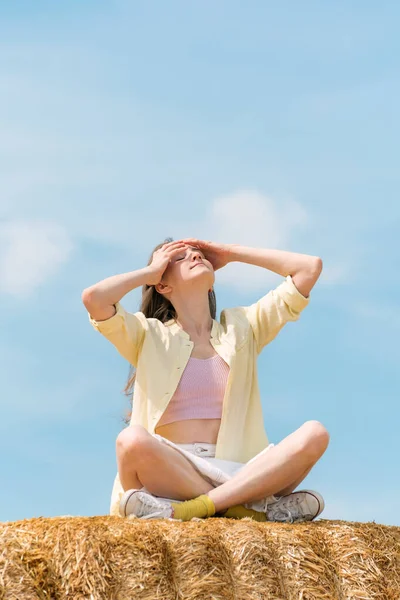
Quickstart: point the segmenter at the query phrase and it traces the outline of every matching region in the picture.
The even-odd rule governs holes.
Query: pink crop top
[[[166,409],[158,422],[157,427],[176,421],[192,419],[206,419],[221,418],[222,412],[222,406],[229,370],[227,364],[218,354],[208,359],[190,358],[182,375],[178,386]]]

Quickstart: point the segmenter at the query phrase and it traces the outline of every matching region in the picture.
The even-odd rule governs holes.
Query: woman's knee
[[[116,446],[117,454],[130,454],[128,455],[136,454],[139,456],[143,456],[143,454],[148,453],[149,449],[154,443],[154,439],[145,428],[140,425],[130,425],[121,431],[116,438]]]
[[[326,428],[319,421],[311,420],[304,423],[302,427],[302,450],[314,458],[319,458],[324,453],[328,446],[330,438],[330,436]]]

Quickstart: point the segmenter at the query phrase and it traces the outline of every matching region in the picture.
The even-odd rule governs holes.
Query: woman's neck
[[[182,319],[177,318],[175,319],[178,325],[192,337],[190,338],[205,338],[210,336],[212,329],[213,321],[210,315],[207,321],[203,322],[195,322],[189,319]]]

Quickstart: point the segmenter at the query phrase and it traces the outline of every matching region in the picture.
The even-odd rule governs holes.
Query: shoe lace
[[[170,506],[170,503],[160,501],[154,498],[154,496],[150,496],[144,493],[141,497],[141,503],[145,509],[151,509],[150,511],[146,510],[142,511],[146,514],[139,515],[142,519],[146,519],[153,518],[158,516],[161,517],[165,517],[165,511],[166,507]],[[156,508],[159,510],[153,510]],[[172,506],[171,509],[172,512]]]
[[[268,509],[268,518],[271,520],[281,521],[293,523],[298,520],[312,520],[313,516],[308,513],[303,513],[300,507],[301,499],[299,496],[294,497],[290,495],[289,496],[281,498]]]
[[[276,507],[275,508],[275,509],[268,512],[268,516],[271,521],[280,521],[293,523],[294,522],[294,518],[290,510],[283,507],[282,508]]]

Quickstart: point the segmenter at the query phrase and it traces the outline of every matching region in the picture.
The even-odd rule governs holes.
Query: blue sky
[[[400,45],[397,29],[400,9],[395,2],[276,3],[227,1],[194,3],[173,0],[165,2],[2,2],[0,8],[0,308],[3,315],[0,340],[1,406],[1,474],[0,521],[42,516],[107,514],[116,468],[115,443],[129,401],[122,393],[130,365],[90,325],[80,297],[84,288],[108,276],[144,267],[153,247],[168,236],[196,238],[320,255],[325,269],[299,322],[288,324],[259,358],[260,387],[267,435],[276,444],[310,418],[321,421],[331,433],[330,447],[300,487],[319,490],[327,501],[323,518],[400,525],[398,506],[400,491],[397,435],[399,424],[399,226],[400,222],[398,153]],[[217,310],[251,303],[280,283],[281,277],[252,265],[233,263],[216,273]],[[133,312],[139,309],[140,289],[123,298],[124,307]]]

